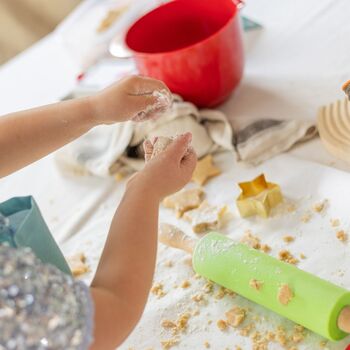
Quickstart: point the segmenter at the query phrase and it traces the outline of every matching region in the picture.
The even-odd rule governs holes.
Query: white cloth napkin
[[[233,150],[232,139],[232,129],[225,115],[221,111],[207,109],[199,110],[191,103],[183,101],[177,96],[172,108],[163,116],[157,120],[140,123],[129,122],[112,125],[104,125],[96,127],[75,141],[69,144],[56,153],[56,159],[59,166],[63,169],[84,174],[91,174],[104,177],[119,173],[129,172],[141,169],[144,165],[142,149],[142,144],[145,139],[157,136],[173,136],[187,132],[191,132],[193,136],[192,144],[198,156],[201,157],[209,153],[214,153],[224,150]]]
[[[304,142],[311,139],[316,136],[318,131],[314,122],[303,120],[280,120],[268,118],[260,118],[243,116],[241,117],[235,117],[233,121],[234,137],[234,144],[237,160],[252,165],[257,165],[266,160],[271,158],[276,155],[281,153],[287,151],[297,143]]]

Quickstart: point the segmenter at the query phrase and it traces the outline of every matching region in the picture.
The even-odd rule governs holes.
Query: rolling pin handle
[[[171,225],[172,224],[161,223],[159,227],[159,241],[164,244],[171,247],[180,249],[192,254],[197,241],[196,239],[193,239],[185,234],[185,233],[175,226]]]
[[[338,317],[338,325],[339,329],[346,333],[350,333],[350,306],[345,306],[341,311]]]

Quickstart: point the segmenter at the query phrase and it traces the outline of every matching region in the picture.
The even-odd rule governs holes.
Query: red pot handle
[[[110,54],[116,58],[124,59],[128,59],[132,58],[133,54],[132,53],[125,44],[124,39],[125,34],[121,32],[118,36],[114,37],[112,41],[110,42],[109,49]]]

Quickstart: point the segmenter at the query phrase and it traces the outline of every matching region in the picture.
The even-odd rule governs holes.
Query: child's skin
[[[113,349],[122,343],[133,329],[141,316],[146,303],[154,272],[157,246],[158,216],[159,204],[163,197],[179,190],[190,180],[196,164],[196,155],[190,147],[191,133],[179,136],[163,153],[147,162],[145,168],[130,179],[122,200],[113,218],[106,244],[90,289],[94,302],[95,314],[93,350]],[[157,99],[151,95],[154,90],[169,90],[162,82],[146,78],[129,77],[92,97],[70,101],[12,114],[0,118],[0,178],[48,154],[83,134],[96,125],[127,121],[136,117],[149,105],[153,105]]]

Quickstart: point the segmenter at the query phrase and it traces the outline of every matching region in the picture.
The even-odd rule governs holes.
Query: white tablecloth
[[[347,45],[350,34],[350,22],[347,17],[350,12],[350,2],[346,0],[311,0],[307,1],[299,0],[248,0],[244,13],[264,25],[264,30],[245,33],[246,62],[245,75],[241,85],[232,98],[220,108],[231,118],[240,115],[253,115],[281,118],[300,118],[311,119],[315,118],[319,106],[343,97],[340,87],[344,81],[350,78],[350,49]],[[71,234],[76,234],[103,221],[102,227],[107,228],[124,187],[113,182],[94,179],[84,179],[65,176],[58,172],[52,160],[52,155],[0,181],[0,202],[12,196],[31,194],[35,197],[53,233],[58,239]],[[80,71],[62,47],[60,41],[52,34],[0,68],[0,114],[57,101],[74,87],[76,74]],[[349,171],[350,166],[328,155],[318,139],[295,148],[290,153],[298,157]],[[293,162],[288,162],[290,158],[283,156],[277,160],[285,165],[279,168],[278,178],[293,171]],[[311,192],[318,193],[318,188],[314,187]],[[241,169],[237,168],[237,179]],[[321,250],[314,253],[321,254]]]

